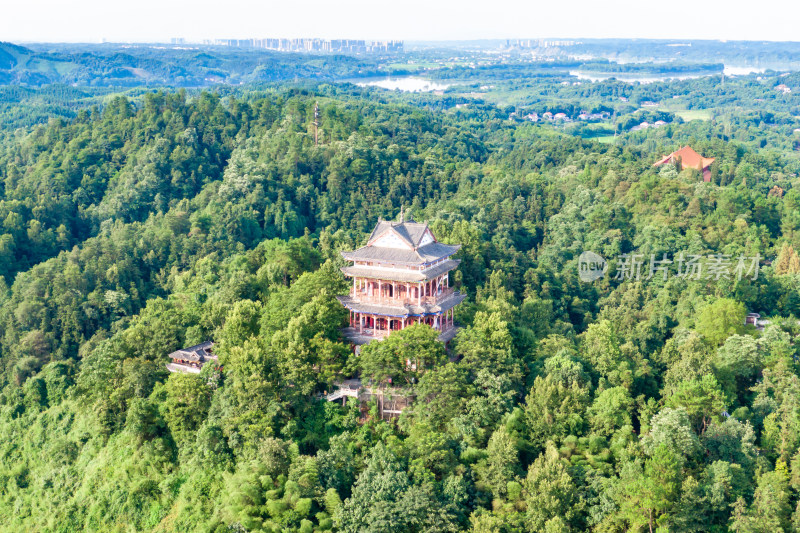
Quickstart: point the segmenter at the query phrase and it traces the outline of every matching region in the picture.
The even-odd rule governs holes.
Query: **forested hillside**
[[[127,87],[154,86],[193,87],[298,79],[329,79],[378,73],[378,61],[374,58],[360,58],[339,54],[313,55],[298,53],[281,53],[269,50],[238,49],[215,46],[170,46],[147,44],[83,44],[49,43],[30,44],[26,47],[0,41],[0,83],[36,87],[52,84],[64,84],[83,87]]]
[[[695,136],[695,149],[716,159],[713,182],[704,184],[696,171],[653,166],[671,139],[614,146],[518,124],[488,106],[469,113],[444,113],[371,92],[322,87],[224,96],[209,92],[148,93],[134,100],[112,95],[103,106],[77,110],[74,116],[0,132],[0,524],[5,531],[515,532],[520,531],[800,531],[800,322],[800,165],[789,153],[732,136]],[[401,362],[412,352],[438,363],[424,371],[401,369],[417,401],[395,421],[320,398],[339,378],[375,372],[377,358],[354,356],[339,334],[348,314],[334,298],[348,291],[339,252],[361,245],[379,217],[396,218],[401,208],[428,222],[441,241],[462,244],[454,283],[469,296],[455,317],[462,328],[446,357],[430,329],[420,325],[390,335],[385,350]],[[577,266],[582,251],[597,252],[619,272],[625,254],[718,256],[762,258],[758,276],[646,276],[581,282]],[[166,372],[170,351],[213,338],[221,366],[205,365],[200,376]],[[770,319],[764,330],[744,325],[748,311]],[[321,143],[314,144],[314,104],[320,108]]]

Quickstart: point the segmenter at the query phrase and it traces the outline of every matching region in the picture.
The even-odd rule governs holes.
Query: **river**
[[[439,83],[421,78],[413,77],[391,77],[387,78],[376,78],[356,80],[346,80],[361,87],[374,86],[389,90],[399,90],[405,92],[423,92],[442,91],[448,88],[450,84]]]

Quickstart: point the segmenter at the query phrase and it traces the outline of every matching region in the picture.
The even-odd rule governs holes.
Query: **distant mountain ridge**
[[[33,55],[32,51],[22,46],[7,42],[0,41],[0,69],[9,70],[15,67],[19,63],[18,59],[20,55]]]
[[[256,51],[217,47],[203,48],[172,48],[160,45],[88,44],[35,44],[25,47],[0,41],[0,84],[39,86],[50,84],[64,84],[78,86],[117,87],[151,86],[202,87],[223,83],[230,84],[298,79],[330,79],[382,74],[377,59],[340,55],[316,55],[260,50]]]
[[[111,43],[104,44],[28,43],[24,46],[0,41],[0,85],[40,86],[58,84],[86,87],[146,87],[163,86],[192,88],[294,80],[333,81],[378,76],[419,74],[429,78],[450,79],[475,79],[490,71],[495,78],[516,77],[522,69],[528,74],[567,75],[573,70],[607,73],[672,76],[721,74],[725,67],[750,68],[755,71],[800,69],[800,43],[770,43],[750,42],[627,40],[623,39],[589,40],[540,42],[533,40],[510,41],[420,43],[404,53],[357,55],[291,52],[206,45],[131,44]],[[470,55],[482,65],[477,69],[468,62],[448,62],[453,53]],[[470,42],[478,51],[466,51]]]

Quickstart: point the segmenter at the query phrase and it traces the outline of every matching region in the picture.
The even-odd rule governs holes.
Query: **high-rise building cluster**
[[[292,39],[272,38],[252,38],[250,39],[228,39],[206,40],[203,44],[234,47],[300,52],[334,52],[357,53],[386,52],[403,52],[403,41],[377,41],[341,39],[299,38]]]
[[[573,46],[580,43],[578,41],[566,40],[529,39],[506,40],[507,47],[512,48],[541,48],[562,47]]]

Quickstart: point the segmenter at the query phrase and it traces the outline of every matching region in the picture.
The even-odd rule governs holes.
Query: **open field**
[[[711,110],[703,109],[693,109],[689,110],[677,110],[673,111],[677,116],[681,117],[684,121],[701,120],[709,120],[713,117],[713,113]]]

